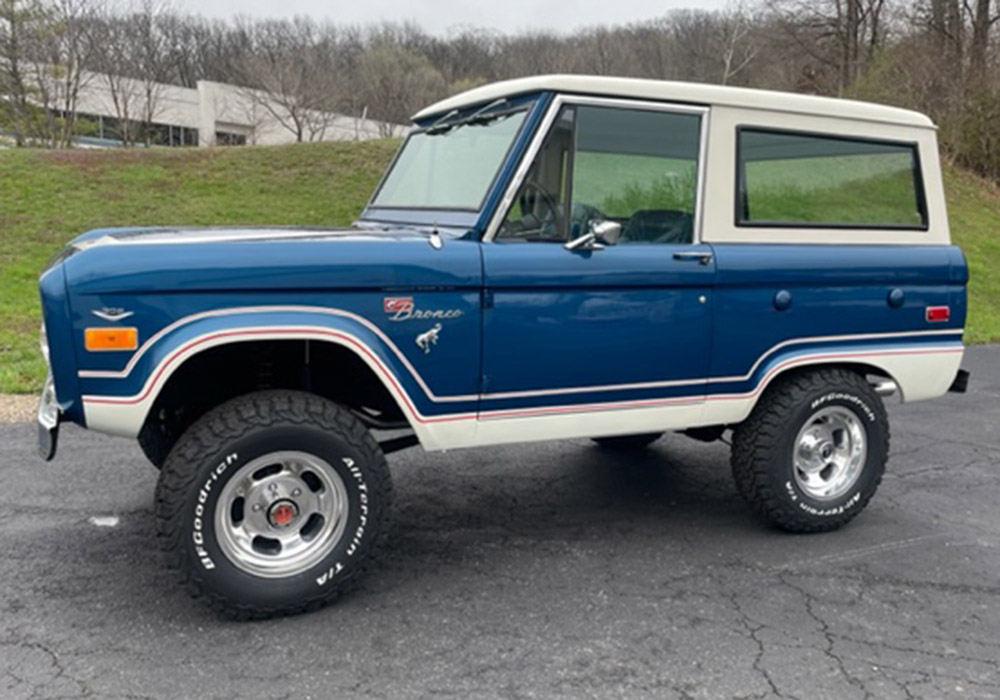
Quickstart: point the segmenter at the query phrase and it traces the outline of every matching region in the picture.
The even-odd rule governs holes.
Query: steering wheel
[[[536,181],[525,181],[519,197],[522,211],[532,216],[542,224],[549,221],[557,221],[559,213],[558,206],[551,194]],[[546,216],[540,216],[539,207],[540,202],[548,211]]]
[[[517,238],[528,238],[538,236],[546,236],[546,226],[559,220],[559,206],[546,189],[536,182],[526,180],[522,185],[518,198],[521,210],[521,217],[517,219],[510,219],[511,213],[503,220],[498,236],[502,237]]]

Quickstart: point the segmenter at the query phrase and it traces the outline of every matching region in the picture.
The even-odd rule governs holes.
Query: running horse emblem
[[[440,323],[436,323],[431,329],[418,335],[415,341],[417,346],[426,354],[430,354],[431,345],[436,345],[438,342],[439,334],[442,329],[442,325]]]

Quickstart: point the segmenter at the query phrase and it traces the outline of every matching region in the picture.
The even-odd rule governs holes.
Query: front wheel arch
[[[236,341],[208,348],[188,357],[170,373],[149,409],[137,436],[141,449],[155,467],[160,468],[173,446],[186,429],[207,412],[233,398],[256,391],[279,389],[309,392],[343,406],[371,422],[393,427],[410,427],[410,421],[388,385],[355,350],[333,341],[291,338],[275,340]]]

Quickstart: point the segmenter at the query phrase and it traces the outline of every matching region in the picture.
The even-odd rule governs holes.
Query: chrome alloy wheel
[[[266,578],[290,577],[309,569],[328,555],[340,540],[346,526],[349,505],[346,487],[341,477],[329,463],[313,455],[301,452],[283,451],[268,454],[253,460],[238,470],[224,486],[215,509],[215,527],[219,546],[229,561],[245,572]]]
[[[864,467],[867,456],[867,434],[857,415],[851,409],[841,406],[831,406],[819,410],[810,417],[799,432],[794,444],[793,466],[796,483],[804,493],[815,500],[824,501],[834,500],[842,496],[855,485]]]

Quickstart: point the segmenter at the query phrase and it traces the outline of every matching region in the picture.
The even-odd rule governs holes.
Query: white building
[[[196,146],[293,143],[298,139],[288,110],[262,92],[223,83],[199,81],[194,89],[159,83],[150,84],[103,74],[89,73],[84,75],[77,102],[76,112],[84,127],[78,140],[83,147],[114,147],[122,144],[121,117],[127,113],[130,122],[143,124],[132,126],[132,141],[144,144],[149,133],[151,144],[167,146]],[[305,124],[303,141],[365,140],[406,134],[407,126],[340,114],[309,111],[301,121]]]

